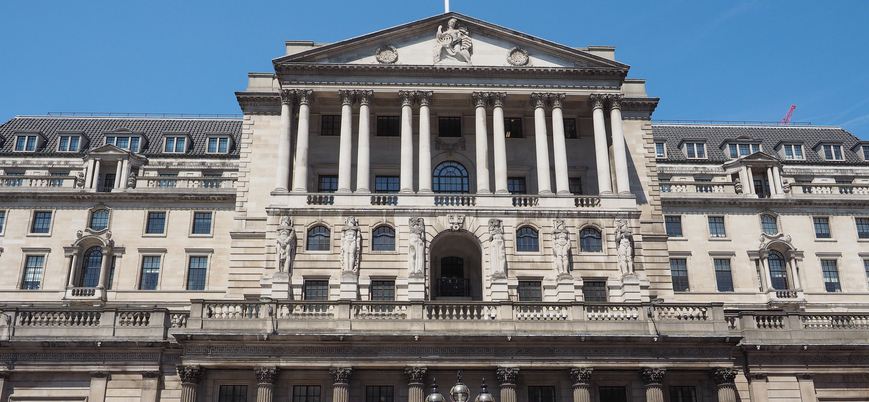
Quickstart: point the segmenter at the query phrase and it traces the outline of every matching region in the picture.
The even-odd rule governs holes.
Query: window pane
[[[400,189],[400,176],[375,176],[375,193],[398,193]]]
[[[765,234],[774,235],[779,232],[777,225],[777,220],[775,216],[765,214],[761,216],[762,230]]]
[[[200,256],[191,256],[189,260],[187,290],[204,290],[206,281],[207,267],[208,257]]]
[[[385,226],[380,226],[373,232],[372,247],[372,251],[395,251],[395,231],[391,227]]]
[[[24,280],[22,285],[22,289],[27,290],[38,290],[40,287],[44,263],[44,256],[26,256]]]
[[[74,137],[70,137],[69,148],[68,146],[68,151],[78,151],[79,149],[79,142],[80,138],[77,136],[72,136]]]
[[[5,224],[5,211],[0,211],[0,233],[4,232],[3,231],[3,228]]]
[[[582,189],[581,178],[577,177],[571,177],[568,179],[569,183],[569,190],[571,194],[576,195],[581,195],[583,194]]]
[[[856,223],[858,238],[863,239],[869,239],[869,218],[856,218]],[[2,222],[0,222],[0,230],[2,230]]]
[[[392,136],[396,137],[400,135],[400,120],[399,116],[377,116],[377,136]]]
[[[228,147],[229,139],[227,138],[218,138],[218,153],[227,153],[228,151]]]
[[[394,281],[372,281],[370,288],[370,300],[375,301],[395,301],[395,285]]]
[[[709,233],[710,237],[719,238],[726,237],[726,234],[724,224],[724,217],[708,217]]]
[[[528,402],[555,402],[555,387],[547,386],[529,386],[528,390],[529,397]]]
[[[576,123],[576,119],[572,118],[564,118],[564,131],[566,139],[574,139],[578,138],[578,133]]]
[[[739,155],[736,144],[729,144],[728,148],[729,148],[730,157],[733,158],[737,158]]]
[[[438,117],[438,133],[439,137],[462,137],[461,124],[461,117]]]
[[[841,292],[841,290],[836,260],[822,260],[822,270],[824,278],[825,288],[827,292]]]
[[[816,238],[831,238],[831,235],[829,225],[829,218],[825,217],[818,217],[813,219],[814,226]]]
[[[146,234],[163,234],[165,229],[165,212],[149,212],[146,230]]]
[[[602,239],[601,232],[593,228],[586,228],[581,230],[579,235],[580,237],[580,252],[602,252]]]
[[[683,237],[681,221],[681,216],[665,216],[665,224],[667,235],[670,237]]]
[[[51,222],[52,212],[46,211],[38,211],[34,213],[34,218],[31,230],[31,233],[49,233],[50,229]]]
[[[729,259],[715,259],[714,264],[716,276],[717,286],[719,292],[731,292],[734,290],[733,285],[731,268]]]
[[[671,259],[670,263],[672,282],[674,291],[689,291],[689,285],[687,269],[687,259]]]
[[[742,156],[748,155],[751,153],[749,144],[739,144],[739,154]]]
[[[366,386],[366,402],[393,402],[394,398],[394,391],[393,386]]]
[[[338,177],[335,175],[322,175],[318,177],[318,192],[325,193],[333,193],[337,191],[338,185]]]
[[[210,153],[216,153],[217,151],[218,143],[218,139],[214,138],[210,138],[209,140],[208,138],[207,152]]]
[[[527,227],[522,227],[517,232],[517,251],[522,252],[535,252],[539,251],[538,235],[537,231],[531,228]]]
[[[164,152],[174,152],[175,146],[174,147],[175,142],[175,138],[173,137],[168,137],[165,139],[165,143]]]
[[[303,296],[304,300],[324,301],[328,299],[328,281],[324,280],[306,280],[304,283],[304,294]]]
[[[523,138],[522,122],[522,118],[505,118],[505,137],[510,138]]]
[[[444,162],[437,166],[434,171],[433,178],[434,193],[455,193],[466,194],[469,192],[468,173],[464,166],[456,162]]]
[[[670,386],[670,402],[697,402],[697,397],[695,387],[691,386]]]
[[[195,212],[194,215],[194,219],[192,233],[195,234],[211,234],[212,213],[208,212]]]
[[[140,290],[155,290],[157,287],[161,257],[159,256],[143,256],[141,279],[140,286]]]
[[[326,136],[340,136],[341,116],[339,115],[323,115],[321,119],[321,135]]]
[[[297,385],[293,387],[293,398],[292,402],[321,402],[321,391],[320,386],[313,386]]]
[[[583,298],[585,302],[607,302],[606,281],[585,281],[584,279],[582,290],[583,294]]]
[[[599,386],[598,389],[600,397],[600,402],[627,402],[627,392],[626,387],[620,386]]]
[[[93,213],[91,219],[90,226],[91,230],[100,231],[107,228],[108,222],[109,210],[98,210]]]
[[[665,156],[665,144],[663,143],[655,143],[656,154],[656,158],[664,158]]]
[[[519,301],[542,301],[542,290],[540,281],[519,281],[518,286],[518,293]]]
[[[330,250],[330,230],[322,226],[317,226],[308,230],[307,238],[306,249],[314,251],[326,251]]]
[[[508,191],[512,194],[526,194],[526,183],[524,177],[509,177],[508,180]]]
[[[98,284],[100,272],[102,264],[103,255],[103,251],[101,247],[93,247],[86,252],[83,260],[80,284],[81,287],[96,287]]]
[[[770,251],[768,259],[768,262],[773,289],[780,290],[788,289],[788,280],[787,269],[784,257],[776,251]]]
[[[221,385],[219,388],[218,402],[246,402],[248,390],[246,385]]]

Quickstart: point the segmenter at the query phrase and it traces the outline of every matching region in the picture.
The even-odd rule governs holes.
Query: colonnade
[[[337,193],[370,193],[370,104],[374,95],[372,90],[338,90],[341,101],[341,118]],[[534,111],[534,136],[538,193],[544,195],[554,193],[569,194],[568,160],[563,113],[564,93],[532,93],[530,98]],[[299,89],[281,91],[281,111],[275,191],[308,192],[310,117],[310,107],[314,94],[312,90]],[[434,91],[397,91],[401,103],[400,126],[400,193],[413,193],[413,107],[418,104],[419,126],[418,173],[418,193],[432,193],[431,156],[430,107],[434,99]],[[475,117],[477,194],[491,194],[490,185],[487,115],[488,106],[492,106],[494,171],[494,194],[508,194],[506,137],[503,111],[507,92],[473,92],[471,96],[475,107]],[[593,115],[595,154],[599,194],[613,194],[610,156],[607,140],[604,109],[609,108],[613,148],[613,162],[616,187],[618,194],[630,194],[630,188],[625,141],[620,107],[622,94],[591,94],[589,100]],[[356,189],[351,189],[352,161],[352,122],[353,106],[359,104]],[[291,127],[295,103],[299,104],[292,183],[289,176],[292,144]],[[555,174],[555,192],[550,179],[550,160],[546,113],[550,110]]]

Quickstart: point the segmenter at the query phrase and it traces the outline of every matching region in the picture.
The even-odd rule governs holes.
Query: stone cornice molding
[[[411,77],[420,76],[437,78],[446,77],[475,77],[484,76],[494,78],[574,78],[581,77],[587,79],[617,79],[621,83],[627,77],[628,69],[616,68],[580,68],[558,67],[528,67],[518,68],[511,66],[449,66],[378,64],[363,64],[311,63],[288,63],[275,65],[275,69],[278,79],[283,83],[293,83],[305,74],[317,75],[330,72],[342,75],[365,75],[386,76],[391,74]]]
[[[511,367],[498,367],[496,371],[496,376],[500,386],[509,385],[516,385],[516,380],[518,375],[519,369]]]
[[[641,370],[641,374],[644,384],[649,385],[660,385],[663,383],[663,379],[667,369],[659,368],[644,368]]]
[[[43,194],[35,192],[20,193],[16,192],[0,192],[0,200],[16,200],[20,201],[29,200],[80,200],[113,202],[134,200],[141,201],[152,201],[156,200],[185,202],[194,201],[206,201],[214,203],[229,202],[235,202],[236,197],[235,190],[227,190],[226,192],[195,194],[188,193],[184,194],[180,193],[165,193],[142,191],[119,193],[67,193],[55,192]]]
[[[735,379],[738,373],[738,369],[733,367],[727,367],[723,368],[717,368],[712,371],[712,376],[717,385],[734,384]]]
[[[415,366],[413,367],[405,367],[405,373],[409,385],[423,385],[427,374],[427,367],[422,367]]]
[[[330,369],[330,374],[334,385],[335,384],[349,384],[350,379],[352,372],[352,368],[348,367],[334,367]]]
[[[178,365],[177,370],[178,374],[182,381],[182,383],[194,384],[198,384],[204,379],[206,371],[204,368],[198,365],[193,366],[187,365]]]
[[[628,98],[626,97],[621,100],[621,110],[624,112],[643,112],[651,115],[655,110],[661,98]]]
[[[279,114],[282,100],[280,93],[274,92],[236,92],[237,101],[242,110],[246,114],[255,114],[268,115]]]
[[[832,208],[849,207],[853,207],[864,208],[869,207],[869,198],[863,199],[834,199],[812,198],[746,198],[740,195],[734,195],[715,197],[697,197],[698,194],[692,193],[661,193],[661,203],[668,206],[681,205],[732,206],[757,208],[759,205],[769,208],[817,207],[828,207]],[[667,194],[679,194],[671,197]]]
[[[279,373],[279,369],[274,366],[255,366],[254,371],[255,375],[259,384],[268,384],[273,385],[275,382]]]
[[[593,368],[580,367],[577,367],[569,369],[569,374],[573,385],[576,386],[589,385],[593,371]]]

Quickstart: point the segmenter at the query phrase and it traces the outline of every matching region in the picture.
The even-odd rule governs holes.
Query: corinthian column
[[[473,92],[472,97],[475,107],[475,134],[477,178],[477,194],[487,194],[491,193],[489,186],[488,135],[486,124],[486,108],[489,97],[487,93],[481,92]]]
[[[538,194],[551,194],[550,171],[550,165],[548,149],[548,142],[545,117],[545,104],[549,94],[539,93],[532,93],[531,98],[534,106],[535,140],[536,158],[537,164]]]
[[[573,386],[573,402],[591,402],[590,391],[590,381],[593,370],[592,368],[578,367],[570,368],[569,372]]]
[[[615,166],[617,186],[619,194],[630,194],[630,189],[626,152],[625,140],[623,130],[623,126],[620,108],[620,102],[623,96],[621,95],[610,95],[609,97],[611,108],[611,120]]]
[[[497,367],[496,376],[500,386],[500,402],[516,402],[516,379],[519,369],[510,367]]]
[[[662,383],[663,383],[663,378],[666,370],[661,368],[642,368],[641,373],[645,385],[646,397],[647,402],[664,402]]]
[[[726,368],[718,368],[712,371],[712,375],[717,385],[717,394],[719,402],[737,402],[737,396],[734,381],[739,369],[728,367]]]
[[[281,90],[281,111],[279,133],[279,141],[278,146],[276,180],[275,187],[277,191],[285,192],[289,190],[290,186],[289,179],[291,152],[291,125],[293,110],[293,105],[295,97],[295,92],[291,90]]]
[[[552,109],[553,145],[556,183],[557,194],[570,194],[568,175],[568,167],[565,137],[564,121],[562,108],[566,94],[562,93],[554,93],[549,95],[549,99]]]
[[[420,104],[419,119],[419,192],[424,193],[432,193],[432,188],[431,150],[430,119],[430,105],[433,100],[433,91],[417,91],[416,96]]]
[[[408,402],[424,402],[425,397],[423,388],[425,379],[427,372],[427,367],[406,367],[405,372],[407,377],[409,390],[408,397]]]
[[[366,193],[370,192],[370,125],[369,121],[370,115],[370,103],[373,99],[373,91],[369,90],[361,90],[356,92],[357,98],[360,104],[359,113],[358,144],[357,167],[357,187],[356,191],[360,193]]]
[[[279,370],[278,368],[273,366],[269,367],[258,366],[254,368],[254,372],[257,378],[257,402],[273,402],[273,392],[274,384],[277,378]]]
[[[205,376],[205,370],[200,366],[182,366],[177,366],[177,371],[182,382],[182,385],[180,402],[197,402],[197,396],[198,386]]]
[[[606,137],[606,132],[604,114],[603,110],[604,96],[599,94],[593,94],[588,97],[593,110],[594,140],[597,175],[599,194],[612,194],[609,154]]]
[[[308,156],[309,130],[310,103],[313,99],[313,90],[297,90],[296,93],[299,103],[299,119],[297,133],[296,151],[293,180],[293,192],[307,192]]]
[[[494,158],[495,182],[496,194],[509,194],[507,176],[506,147],[506,143],[503,108],[506,96],[505,92],[489,93],[489,97],[493,104],[493,136]]]
[[[352,368],[347,367],[331,368],[330,371],[333,381],[333,402],[348,402],[349,398],[349,382],[352,371]]]
[[[400,191],[403,193],[413,193],[413,161],[412,116],[412,105],[414,98],[414,93],[410,91],[399,91],[399,95],[402,105],[401,111],[400,152]]]
[[[338,188],[336,192],[343,193],[347,193],[351,192],[352,156],[352,105],[356,94],[351,90],[339,90],[339,94],[342,104],[341,125],[340,130],[339,155]]]

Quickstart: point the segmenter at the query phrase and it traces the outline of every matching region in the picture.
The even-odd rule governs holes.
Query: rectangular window
[[[728,259],[714,259],[714,265],[718,291],[721,292],[730,292],[734,291],[730,260]]]
[[[321,402],[321,386],[299,385],[293,385],[293,397],[292,402]]]
[[[139,150],[140,137],[136,136],[106,136],[106,144],[114,145],[118,147],[118,148],[127,149],[133,152],[138,152]]]
[[[556,402],[555,393],[555,387],[551,386],[528,386],[528,402]]]
[[[323,301],[328,300],[328,280],[304,280],[304,290],[303,299],[310,301]]]
[[[37,135],[17,135],[15,150],[17,152],[34,152],[36,148],[37,142]]]
[[[141,279],[139,289],[142,290],[156,290],[158,282],[161,257],[159,256],[144,256],[142,262]]]
[[[563,118],[564,126],[565,139],[574,139],[578,138],[578,132],[577,128],[576,119],[572,118]]]
[[[157,187],[160,188],[175,188],[177,184],[177,180],[173,179],[159,179]],[[158,176],[165,178],[177,178],[179,174],[175,173],[162,173]],[[111,180],[114,181],[114,179]],[[107,185],[108,186],[108,182]]]
[[[112,256],[111,261],[109,275],[107,286],[107,290],[112,290],[116,265],[116,260],[117,260],[116,256]]]
[[[61,152],[78,152],[79,150],[80,136],[76,135],[72,136],[66,135],[62,135],[59,140],[58,151]]]
[[[40,289],[41,282],[43,271],[45,256],[27,256],[25,262],[25,268],[24,277],[22,285],[22,289],[27,290],[36,290]]]
[[[828,217],[814,217],[813,220],[814,227],[816,238],[823,239],[827,238],[831,238],[831,235]]]
[[[366,402],[394,402],[394,386],[366,386]]]
[[[724,223],[724,217],[718,216],[720,217],[708,217],[709,236],[713,238],[722,238],[726,237],[726,233]]]
[[[582,289],[583,297],[584,302],[607,302],[606,281],[588,281],[584,280]]]
[[[666,157],[665,150],[665,143],[660,142],[656,142],[655,145],[656,158],[664,158]]]
[[[320,135],[325,136],[340,136],[341,119],[341,115],[323,115],[321,118],[321,131]]]
[[[5,225],[5,218],[6,212],[4,211],[0,211],[0,233],[3,233],[3,229]]]
[[[63,179],[51,179],[49,183],[50,188],[51,187],[62,187],[63,183]],[[56,177],[67,177],[69,173],[59,172],[53,172],[49,175]]]
[[[207,148],[207,153],[227,153],[228,151],[229,138],[221,137],[212,137],[208,139]]]
[[[689,291],[689,284],[687,268],[687,259],[670,259],[670,265],[673,288],[674,291],[681,292]]]
[[[804,159],[802,145],[798,144],[785,144],[783,147],[786,159],[791,160],[800,160]]]
[[[186,150],[186,137],[165,137],[164,153],[184,153]]]
[[[23,184],[23,179],[9,178],[8,177],[5,181],[5,186],[8,187],[21,187]],[[24,176],[24,172],[11,172],[7,171],[5,176]]]
[[[863,157],[864,161],[869,161],[869,145],[866,145],[862,146]]]
[[[697,396],[695,387],[691,386],[669,386],[670,396],[670,402],[697,402]]]
[[[542,301],[542,296],[541,281],[518,281],[518,296],[520,302],[527,302]]]
[[[869,239],[869,218],[856,218],[856,222],[857,234],[859,239]],[[2,222],[0,222],[0,231],[2,231]]]
[[[191,256],[189,259],[187,290],[204,290],[206,282],[207,272],[208,257],[204,256]]]
[[[663,192],[671,192],[672,190],[672,186],[670,183],[670,178],[659,178],[659,183],[660,191]]]
[[[165,234],[165,226],[166,212],[148,212],[147,222],[146,227],[146,234]]]
[[[194,214],[192,230],[192,234],[211,234],[212,218],[212,212],[195,212]]]
[[[372,281],[370,287],[370,300],[375,301],[395,301],[395,281]]]
[[[666,232],[669,237],[683,237],[681,218],[681,216],[665,216],[665,224]]]
[[[526,188],[525,177],[508,177],[508,191],[512,194],[527,194]]]
[[[220,385],[219,390],[218,398],[218,402],[247,402],[248,387],[245,385]]]
[[[438,117],[438,133],[439,137],[462,137],[461,122],[461,117]]]
[[[569,191],[574,195],[583,195],[582,186],[582,182],[580,177],[569,177],[568,179]]]
[[[821,262],[826,292],[841,292],[841,290],[836,260],[822,260]]]
[[[843,157],[840,145],[823,145],[822,148],[823,148],[824,156],[826,160],[843,160]]]
[[[706,159],[705,148],[705,143],[696,143],[688,142],[690,143],[685,143],[685,147],[687,158],[692,159]]]
[[[319,175],[318,178],[318,192],[323,193],[333,193],[337,191],[338,185],[338,179],[337,175]]]
[[[400,116],[377,116],[377,136],[385,136],[396,137],[400,136]]]
[[[31,228],[31,233],[46,234],[50,232],[52,212],[48,211],[35,211]]]
[[[627,402],[627,391],[626,387],[622,386],[599,386],[598,389],[600,398],[600,402]]]
[[[400,176],[375,176],[375,193],[398,193],[400,189]]]
[[[523,138],[522,118],[505,118],[505,137],[510,138]]]

